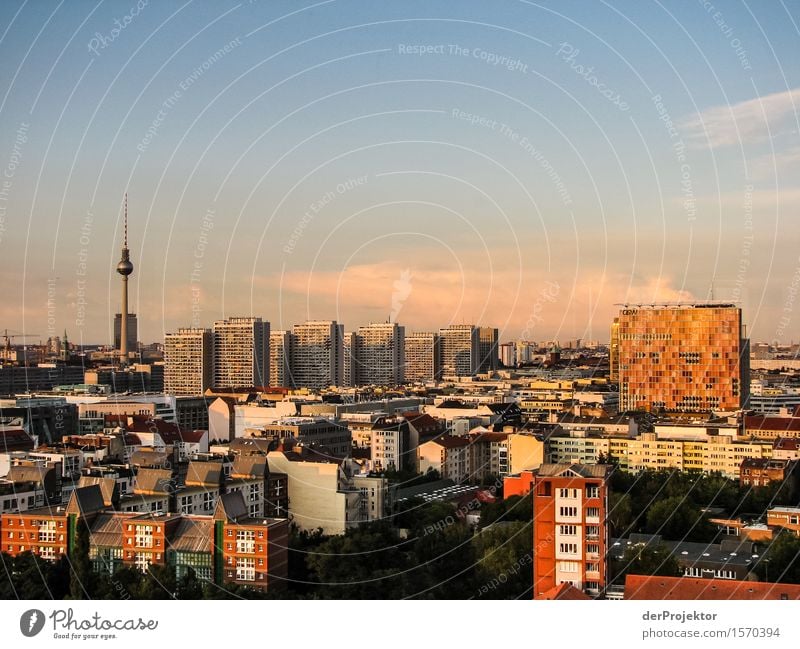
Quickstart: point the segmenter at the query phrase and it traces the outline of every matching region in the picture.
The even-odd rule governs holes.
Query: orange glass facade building
[[[635,410],[685,412],[703,412],[715,410],[737,410],[745,405],[749,388],[749,346],[743,334],[741,309],[731,304],[711,303],[705,304],[655,305],[637,305],[622,309],[612,325],[612,373],[620,383],[620,411]]]

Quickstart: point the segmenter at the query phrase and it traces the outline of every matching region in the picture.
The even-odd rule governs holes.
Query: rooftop
[[[625,592],[624,599],[630,600],[800,600],[800,585],[702,578],[627,575],[625,583]]]

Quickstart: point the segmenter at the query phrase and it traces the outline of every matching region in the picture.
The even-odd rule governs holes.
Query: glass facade
[[[621,410],[661,410],[687,412],[738,409],[742,403],[742,343],[741,310],[733,306],[696,306],[623,308],[615,324],[617,373],[619,378]]]

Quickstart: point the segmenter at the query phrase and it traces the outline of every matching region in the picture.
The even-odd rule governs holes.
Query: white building
[[[480,348],[479,331],[474,325],[452,325],[439,330],[441,349],[442,372],[444,376],[470,376],[476,374],[479,369]]]
[[[282,330],[271,332],[269,337],[270,379],[270,387],[285,387],[289,388],[293,387],[293,382],[291,374],[291,332]]]
[[[405,329],[395,323],[373,323],[358,328],[356,336],[356,385],[395,386],[401,384],[404,379],[403,367],[404,363]]]
[[[235,317],[215,322],[213,328],[213,385],[217,388],[264,386],[269,385],[269,352],[270,324],[257,317]]]
[[[415,332],[406,335],[404,343],[404,380],[410,383],[436,381],[441,379],[440,337],[437,333],[429,332]]]
[[[292,374],[295,386],[318,390],[341,385],[343,381],[344,360],[343,339],[344,333],[343,326],[334,321],[308,321],[302,324],[294,325],[293,330],[291,357]]]

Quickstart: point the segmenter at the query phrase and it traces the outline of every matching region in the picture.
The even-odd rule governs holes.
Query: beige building
[[[478,372],[480,365],[480,350],[479,329],[473,325],[452,325],[439,330],[441,353],[442,372],[443,376],[472,376]]]
[[[622,469],[634,472],[645,470],[674,469],[685,471],[718,472],[732,479],[738,479],[741,463],[746,458],[770,458],[772,453],[772,444],[767,441],[739,441],[729,435],[716,435],[701,439],[667,439],[659,437],[656,433],[644,433],[634,438],[599,436],[574,432],[569,435],[553,435],[547,440],[548,456],[551,462],[579,462],[581,457],[588,463],[596,462],[600,454],[613,456]]]
[[[404,380],[403,366],[404,362],[405,328],[394,323],[372,323],[358,328],[355,338],[356,345],[355,364],[355,385],[394,386],[402,384]]]
[[[515,475],[524,470],[536,469],[545,462],[545,444],[543,440],[529,433],[519,433],[514,432],[508,434],[507,442],[508,446],[508,475]]]
[[[270,381],[269,370],[269,354],[270,324],[257,317],[233,317],[228,319],[215,322],[213,326],[213,386],[217,388],[268,386]]]
[[[443,435],[417,446],[417,454],[419,471],[424,474],[430,471],[436,471],[442,479],[449,479],[458,484],[470,479],[470,444],[466,438],[447,435]]]
[[[292,451],[273,451],[268,454],[269,471],[287,474],[287,487],[289,495],[289,517],[299,530],[312,531],[320,528],[325,535],[338,535],[362,521],[361,492],[345,474],[338,462],[325,461]]]
[[[164,351],[164,390],[166,394],[185,396],[196,396],[201,395],[211,386],[212,376],[212,334],[210,329],[198,328],[180,328],[176,333],[166,333]]]
[[[318,390],[341,385],[343,381],[344,359],[343,341],[344,333],[343,326],[334,321],[308,321],[293,326],[292,347],[291,353],[292,371],[295,386]]]
[[[291,333],[288,331],[271,331],[269,337],[270,387],[293,387],[293,382],[291,374]]]
[[[431,332],[414,332],[406,335],[405,340],[404,360],[405,364],[404,371],[405,381],[409,383],[439,381],[441,377],[440,339],[439,334]]]

